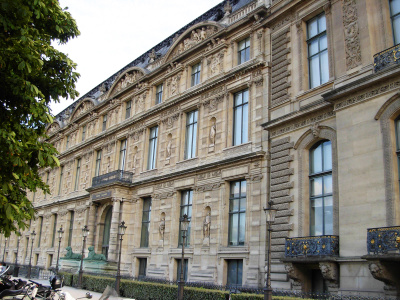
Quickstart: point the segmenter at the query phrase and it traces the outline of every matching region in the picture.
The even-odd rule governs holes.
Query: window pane
[[[325,15],[321,15],[318,19],[318,33],[320,33],[324,31],[326,31],[326,17]]]
[[[242,138],[241,143],[245,143],[248,142],[248,106],[247,104],[243,106],[242,122],[243,126],[242,133]]]
[[[243,93],[239,93],[235,94],[235,106],[237,106],[243,103]]]
[[[311,174],[316,173],[318,173],[322,171],[322,147],[320,144],[318,147],[312,150],[311,155],[311,168],[310,172]]]
[[[400,43],[400,14],[392,19],[393,28],[394,42],[396,44]]]
[[[319,52],[319,47],[318,40],[315,40],[311,41],[308,45],[308,53],[309,57],[310,57],[314,55]]]
[[[332,192],[332,175],[328,175],[323,177],[324,183],[324,194],[331,194]]]
[[[319,45],[319,51],[323,51],[323,50],[327,49],[327,37],[328,36],[324,35],[322,36],[318,39]]]
[[[333,204],[332,197],[325,197],[324,200],[324,217],[325,229],[324,233],[325,235],[329,235],[333,234]]]
[[[314,19],[310,21],[307,23],[308,38],[312,38],[314,36],[318,34],[318,28],[317,19]]]
[[[241,139],[242,133],[242,111],[242,107],[238,107],[235,109],[235,113],[234,118],[235,118],[234,135],[234,145],[238,145],[242,143]]]
[[[316,177],[318,178],[314,178],[310,179],[311,187],[311,193],[310,191],[311,196],[317,196],[322,194],[322,177]]]
[[[240,190],[240,181],[235,181],[237,182],[232,182],[231,185],[231,196],[234,197],[238,197]]]
[[[310,220],[311,224],[310,229],[310,233],[312,236],[321,235],[323,234],[323,216],[322,199],[319,198],[312,201],[311,202],[311,211]]]
[[[321,84],[328,82],[329,78],[329,71],[328,58],[328,54],[327,50],[320,54],[320,58],[321,74]]]
[[[331,142],[329,141],[327,141],[323,143],[324,162],[324,171],[331,170],[332,170],[332,157]]]
[[[229,240],[231,245],[237,245],[238,229],[238,224],[239,218],[238,214],[231,214],[230,217],[230,236]]]
[[[397,14],[400,13],[400,1],[398,0],[391,0],[390,3],[390,11],[392,16]]]
[[[249,61],[250,59],[250,48],[247,48],[245,51],[245,61]]]
[[[247,189],[247,182],[244,180],[240,182],[241,192],[241,197],[246,197]]]
[[[316,56],[312,58],[311,58],[309,62],[310,74],[310,88],[312,88],[316,87],[320,85],[320,81],[319,64],[319,58],[320,57]]]
[[[245,213],[240,213],[240,218],[239,222],[240,226],[239,231],[239,245],[244,245],[245,239]]]

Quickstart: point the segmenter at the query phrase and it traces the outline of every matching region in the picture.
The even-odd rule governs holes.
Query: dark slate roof
[[[83,99],[88,98],[96,99],[100,94],[99,88],[104,84],[107,90],[111,87],[115,79],[122,73],[128,69],[135,66],[143,68],[147,67],[149,63],[149,54],[154,50],[161,57],[165,55],[173,43],[175,37],[180,35],[189,28],[198,23],[206,21],[214,21],[218,22],[224,15],[224,6],[227,0],[225,0],[212,8],[183,27],[152,48],[147,51],[114,74],[99,84],[81,97],[57,115],[56,119],[62,122],[64,114],[68,111],[72,111]],[[230,2],[232,6],[232,13],[255,0],[231,0]]]

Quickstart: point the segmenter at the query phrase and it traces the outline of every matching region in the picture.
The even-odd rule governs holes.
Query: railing
[[[400,63],[400,44],[399,44],[390,48],[378,53],[374,55],[374,72],[377,72],[382,70],[390,66]]]
[[[122,170],[116,170],[103,175],[97,176],[92,178],[92,187],[117,182],[132,183],[133,173],[124,171]]]
[[[298,237],[294,238],[286,238],[285,247],[285,257],[298,257],[321,256],[339,256],[339,237],[337,236],[323,235],[325,236]]]
[[[375,254],[385,254],[389,252],[393,252],[400,251],[400,226],[394,226],[396,227],[391,227],[371,228],[367,229],[367,246],[368,254],[372,253]]]

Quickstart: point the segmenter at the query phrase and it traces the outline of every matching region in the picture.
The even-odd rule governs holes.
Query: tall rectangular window
[[[80,157],[77,161],[76,173],[75,182],[75,186],[74,190],[77,191],[79,189],[80,173],[81,164],[81,160]]]
[[[321,142],[320,142],[313,146],[310,151],[310,172],[309,176],[310,184],[310,236],[329,235],[333,234],[333,204],[332,171],[332,156],[331,141],[326,140]]]
[[[187,281],[188,267],[188,259],[184,259],[183,272],[183,278],[185,282]],[[177,259],[177,278],[178,282],[180,280],[180,276],[182,267],[182,261],[181,259]]]
[[[181,198],[180,215],[180,219],[186,214],[188,218],[189,222],[191,222],[192,208],[193,196],[193,192],[192,190],[182,191]],[[186,235],[185,246],[190,245],[190,243],[191,223],[189,223],[189,224]],[[182,240],[181,221],[179,224],[179,245],[182,245]]]
[[[191,81],[191,86],[194,86],[200,83],[200,77],[201,67],[201,63],[199,63],[192,66]]]
[[[159,104],[162,103],[163,86],[163,84],[161,84],[156,87],[156,95],[155,104]]]
[[[149,143],[149,147],[148,158],[147,169],[150,170],[155,168],[156,166],[157,143],[158,131],[158,126],[157,126],[150,128]]]
[[[131,113],[132,100],[131,100],[127,102],[126,105],[126,112],[125,119],[128,119],[130,117]]]
[[[119,170],[121,170],[123,171],[125,167],[126,157],[126,152],[127,140],[125,139],[121,141],[120,151],[119,162]]]
[[[249,90],[247,89],[234,94],[234,105],[233,112],[234,110],[233,131],[233,145],[239,145],[248,142],[248,106]]]
[[[400,43],[400,0],[390,0],[390,13],[392,26],[394,43],[396,45]]]
[[[82,141],[84,141],[86,137],[87,124],[86,126],[85,124],[82,128]]]
[[[245,62],[250,60],[250,37],[247,38],[243,40],[238,43],[238,63],[239,65]]]
[[[49,181],[50,172],[48,172],[50,171],[46,172],[46,185],[48,185]],[[44,194],[44,199],[48,198],[47,197],[47,193]]]
[[[197,121],[198,111],[196,110],[191,112],[187,113],[186,127],[185,148],[185,159],[189,159],[195,157],[196,155],[196,151],[197,129]]]
[[[147,258],[138,258],[139,262],[139,270],[138,275],[139,279],[146,276],[147,266]]]
[[[141,238],[140,247],[148,247],[149,245],[149,231],[150,227],[151,211],[151,198],[144,198],[143,201],[142,222],[141,234]]]
[[[103,117],[102,126],[102,131],[105,131],[107,127],[107,115],[106,113]]]
[[[56,214],[54,214],[53,217],[54,218],[53,221],[53,226],[52,239],[51,246],[52,248],[54,247],[55,237],[56,239],[57,227],[57,219],[58,215]]]
[[[70,135],[67,135],[66,140],[66,149],[70,148],[69,147],[70,139]]]
[[[309,73],[309,85],[311,89],[325,83],[329,80],[329,74],[328,55],[327,44],[326,21],[325,14],[321,14],[307,22],[307,37],[308,51]]]
[[[95,176],[99,176],[100,174],[101,164],[102,154],[102,150],[98,150],[97,152],[96,159],[95,172]]]
[[[228,263],[227,286],[232,287],[238,287],[242,286],[243,268],[243,260],[239,260],[233,259],[227,261]]]
[[[60,169],[60,178],[58,190],[58,195],[62,194],[61,193],[63,180],[63,176],[64,166],[61,166]]]
[[[246,207],[246,191],[247,193],[246,184],[246,180],[242,180],[236,181],[230,183],[229,218],[229,246],[239,246],[244,245],[245,241],[245,229]]]
[[[69,229],[68,244],[68,246],[71,246],[72,244],[73,231],[74,219],[74,211],[70,211]]]
[[[38,242],[38,247],[40,247],[41,241],[42,232],[43,224],[43,217],[39,217],[39,227]]]

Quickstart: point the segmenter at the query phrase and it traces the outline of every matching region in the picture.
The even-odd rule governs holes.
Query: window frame
[[[77,191],[79,188],[80,174],[81,162],[81,158],[78,158],[77,160],[77,164],[75,178],[75,182],[74,191]]]
[[[246,179],[241,179],[239,180],[231,181],[229,187],[229,201],[228,236],[228,246],[244,246],[246,241],[246,228],[247,194],[247,183]],[[233,222],[233,216],[238,214],[237,223],[237,233],[236,237],[233,236],[234,232],[233,226],[235,225]],[[234,185],[239,182],[239,190],[238,197],[233,193]],[[238,200],[239,205],[237,210],[232,209],[234,206],[233,201]],[[242,196],[242,188],[243,182],[245,185],[245,197]],[[242,209],[241,201],[244,197],[245,201],[244,206]],[[241,223],[241,215],[244,214],[244,221],[243,219],[244,224]],[[241,235],[243,235],[243,241],[241,241]]]
[[[400,9],[399,12],[393,15],[392,12],[392,7],[391,3],[397,0],[389,0],[389,11],[391,24],[393,41],[394,45],[396,45],[400,43],[400,19],[399,22],[399,27],[397,31],[399,32],[399,40],[396,40],[396,32],[395,28],[394,23],[393,21],[398,18],[400,18]]]
[[[315,88],[329,81],[329,63],[328,40],[327,30],[326,13],[320,13],[306,22],[306,29],[307,41],[306,39],[307,47],[307,59],[308,71],[309,89]],[[319,59],[319,75],[318,73],[319,84],[314,86],[312,82],[312,75],[311,60],[316,57],[320,58]],[[326,61],[324,61],[327,67],[327,72],[328,76],[326,80],[327,81],[323,81],[322,70],[322,66],[321,59],[323,53],[326,53]],[[317,28],[318,33],[316,35],[309,37],[309,25],[316,20]],[[314,53],[315,54],[310,55],[310,44],[317,41],[318,47],[318,52]],[[320,32],[319,25],[320,27],[319,20],[323,15],[325,19],[325,30]],[[325,37],[326,39],[326,48],[320,50],[320,40]]]
[[[249,116],[249,102],[250,92],[248,88],[234,93],[233,98],[233,126],[232,141],[232,145],[235,146],[243,144],[249,142],[249,128],[248,124]],[[240,128],[237,120],[236,113],[240,109],[241,111]],[[242,98],[242,103],[236,105],[236,100],[240,94]],[[240,141],[236,141],[237,130],[241,129],[240,130]],[[244,95],[247,95],[247,99],[243,101]],[[246,131],[246,136],[245,134]]]
[[[192,64],[191,71],[191,87],[195,86],[199,84],[200,84],[201,80],[201,62],[200,62],[193,65]]]
[[[242,64],[250,60],[251,48],[251,41],[250,36],[247,37],[241,40],[237,43],[238,51],[237,50],[238,56],[238,65]],[[241,48],[241,44],[244,44],[244,48],[243,49],[239,49]],[[242,59],[243,56],[243,61]]]
[[[333,163],[332,142],[329,140],[324,139],[324,140],[319,141],[312,146],[309,151],[309,176],[308,174],[309,182],[309,205],[310,217],[309,228],[310,236],[333,235],[334,231],[333,203],[334,199],[333,194]],[[312,209],[314,201],[321,199],[322,205],[322,235],[317,235],[315,231],[312,227]],[[331,208],[332,212],[332,218],[331,223],[332,229],[331,233],[326,231],[326,222],[325,217],[326,211],[325,212],[326,203],[325,198],[327,198],[330,197],[332,202]],[[322,171],[318,172],[312,173],[313,152],[321,146],[321,161]],[[328,143],[330,144],[330,151],[331,155],[330,159],[331,169],[324,170],[325,156],[324,149],[324,145]],[[318,179],[322,178],[321,194],[313,195],[312,190],[312,180]],[[330,193],[324,193],[326,183],[325,178],[330,175],[330,184],[332,189]]]
[[[74,219],[75,215],[74,211],[70,211],[69,230],[68,228],[69,233],[68,240],[68,246],[71,246],[72,245],[73,229]]]
[[[192,212],[193,206],[193,190],[190,189],[188,190],[181,191],[180,211],[179,226],[179,233],[178,246],[181,247],[183,242],[181,226],[181,220],[186,213],[189,223],[189,224],[186,235],[185,246],[186,247],[190,245],[191,227]]]
[[[100,175],[101,167],[102,153],[102,149],[98,150],[96,154],[95,169],[95,176],[99,176]]]
[[[154,126],[149,129],[149,144],[148,153],[147,166],[147,170],[151,170],[156,168],[157,149],[158,131],[158,126]]]
[[[147,276],[147,258],[138,258],[139,263],[138,270],[138,279],[143,278]],[[141,274],[143,270],[144,270],[144,274]]]
[[[123,171],[125,170],[126,162],[127,144],[127,139],[124,139],[120,141],[119,161],[119,169],[117,169]]]
[[[102,127],[102,131],[105,131],[107,128],[107,120],[108,118],[106,113],[105,115],[103,115]]]
[[[156,86],[155,100],[155,103],[156,105],[162,103],[163,89],[163,83],[162,83]]]
[[[198,113],[198,109],[186,113],[186,125],[185,138],[184,157],[185,161],[187,159],[195,158],[196,157],[197,143]]]
[[[140,248],[149,248],[150,231],[151,217],[152,199],[151,197],[150,197],[143,198],[142,218],[141,227],[141,229]],[[146,203],[149,203],[147,211],[146,209]]]
[[[126,102],[126,106],[125,119],[127,119],[131,117],[131,116],[132,100],[130,100]]]

